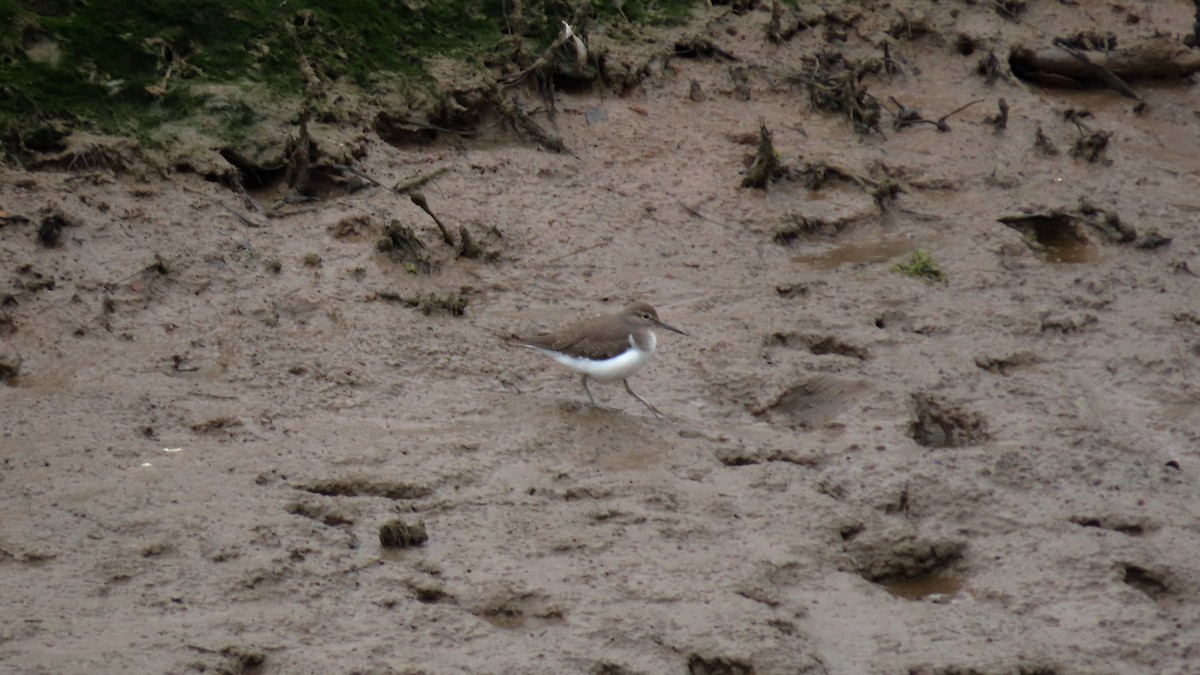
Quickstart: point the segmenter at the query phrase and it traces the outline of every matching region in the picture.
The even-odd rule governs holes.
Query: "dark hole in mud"
[[[838,532],[843,541],[851,541],[864,531],[865,527],[861,524],[856,524],[844,527]]]
[[[43,219],[37,231],[37,239],[38,243],[47,248],[53,248],[58,246],[61,242],[61,235],[64,228],[78,225],[73,220],[61,214],[55,213]]]
[[[70,134],[67,130],[48,125],[44,125],[26,134],[22,140],[25,148],[31,151],[49,154],[63,153],[66,149],[65,139]]]
[[[335,480],[317,482],[302,486],[298,486],[297,489],[326,496],[373,496],[396,500],[403,500],[420,499],[433,493],[429,487],[402,483],[386,482],[371,482],[360,480]]]
[[[956,48],[960,55],[965,56],[969,56],[973,54],[977,47],[974,39],[966,35],[960,35],[956,42]]]
[[[484,115],[495,109],[482,91],[477,90],[455,91],[451,97],[452,103],[448,101],[431,121],[435,126],[466,135],[476,133],[484,123]]]
[[[989,356],[980,356],[975,359],[976,366],[991,373],[1006,376],[1018,369],[1039,363],[1038,357],[1030,352],[1019,352],[1010,355],[997,357]]]
[[[941,448],[977,445],[988,438],[985,419],[980,415],[945,403],[924,395],[914,395],[913,400],[916,419],[910,424],[910,435],[916,442],[925,447]]]
[[[744,454],[735,454],[731,455],[723,455],[719,458],[725,466],[736,467],[757,465],[763,463],[762,459],[758,457]]]
[[[1146,529],[1143,525],[1137,523],[1123,522],[1111,522],[1105,519],[1098,518],[1078,517],[1074,517],[1069,520],[1082,527],[1104,529],[1113,531],[1130,536],[1140,536],[1144,534]]]
[[[726,447],[718,450],[714,453],[724,466],[737,467],[756,465],[771,462],[783,462],[808,467],[815,467],[821,464],[821,458],[792,450],[758,448],[752,449],[738,447]]]
[[[1015,218],[1000,219],[1004,224],[1022,233],[1030,247],[1037,251],[1048,261],[1059,263],[1074,263],[1087,262],[1095,258],[1096,252],[1080,228],[1077,220],[1065,214],[1049,214]]]
[[[586,94],[592,91],[595,80],[595,73],[588,68],[583,73],[569,72],[556,72],[551,75],[554,91],[570,94]]]
[[[594,664],[589,672],[592,675],[634,675],[635,671],[632,671],[617,663],[606,661],[601,661]]]
[[[227,148],[223,148],[218,152],[224,159],[238,171],[243,186],[249,190],[257,190],[267,188],[276,185],[285,178],[286,166],[271,167],[258,166],[234,150]]]
[[[1156,599],[1168,593],[1168,586],[1158,576],[1143,568],[1135,565],[1125,564],[1124,569],[1124,575],[1123,582],[1141,591],[1150,597]]]
[[[881,585],[894,596],[909,600],[921,600],[934,596],[954,596],[961,590],[965,582],[962,578],[942,571],[931,573],[910,578],[885,580]]]
[[[789,299],[807,296],[810,292],[809,286],[803,284],[787,284],[783,285],[777,285],[776,290],[777,294],[782,298]]]
[[[753,675],[755,670],[752,664],[730,658],[717,656],[707,657],[697,654],[693,654],[688,657],[687,664],[689,675]]]
[[[673,47],[675,56],[687,58],[698,58],[729,57],[728,53],[718,48],[715,44],[708,40],[697,36],[689,40],[677,42]]]
[[[324,167],[312,167],[307,173],[303,192],[304,196],[319,199],[324,199],[335,195],[348,194],[356,188],[347,185],[344,178],[337,171]]]
[[[776,332],[767,341],[768,345],[787,348],[798,347],[806,347],[813,355],[832,355],[843,356],[863,360],[870,359],[870,354],[866,348],[845,342],[833,335],[803,335],[795,333],[788,333]]]
[[[826,336],[809,343],[810,352],[815,355],[838,355],[863,360],[870,358],[869,353],[865,348],[846,343],[833,336]]]
[[[416,599],[423,604],[435,604],[449,598],[448,594],[442,589],[434,587],[426,587],[422,586],[411,588]]]
[[[417,124],[405,118],[396,116],[384,110],[376,116],[374,123],[374,129],[381,139],[391,145],[399,147],[418,145],[426,145],[435,142],[439,135],[437,130],[428,125]]]

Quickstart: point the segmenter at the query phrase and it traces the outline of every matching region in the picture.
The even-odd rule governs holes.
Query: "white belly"
[[[602,382],[621,380],[630,377],[647,364],[653,355],[656,347],[656,340],[652,335],[648,350],[639,349],[631,343],[630,349],[615,357],[604,360],[594,360],[569,356],[547,349],[530,346],[530,348],[549,356],[559,363],[577,372],[588,375],[592,379]]]

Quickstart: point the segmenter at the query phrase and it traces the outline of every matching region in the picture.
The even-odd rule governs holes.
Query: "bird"
[[[583,387],[592,405],[597,405],[588,384],[589,379],[601,382],[622,381],[627,392],[644,405],[657,417],[663,416],[659,410],[632,390],[628,379],[647,364],[655,352],[657,344],[656,327],[686,335],[683,331],[660,320],[654,307],[644,301],[632,302],[616,313],[604,315],[570,324],[556,331],[511,339],[510,343],[526,347],[545,355],[581,375]]]

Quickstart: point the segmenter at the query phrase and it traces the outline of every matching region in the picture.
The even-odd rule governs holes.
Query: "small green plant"
[[[932,257],[925,250],[917,249],[913,252],[909,262],[895,265],[892,271],[916,278],[921,278],[931,283],[945,281],[946,277]]]

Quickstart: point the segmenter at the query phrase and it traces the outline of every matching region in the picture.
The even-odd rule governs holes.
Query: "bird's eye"
[[[648,313],[644,313],[641,315],[643,319],[650,319],[650,315]]]

